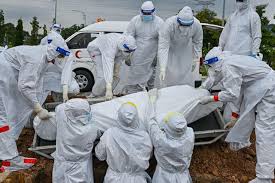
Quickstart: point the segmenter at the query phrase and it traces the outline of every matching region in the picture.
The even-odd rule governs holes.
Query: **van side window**
[[[67,43],[67,44],[70,50],[71,49],[80,49],[87,48],[88,44],[96,38],[97,37],[91,37],[91,34],[89,33],[81,33],[77,35],[68,42]]]

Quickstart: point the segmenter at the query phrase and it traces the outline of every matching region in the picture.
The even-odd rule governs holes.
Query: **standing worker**
[[[219,45],[223,51],[230,51],[234,54],[251,56],[256,57],[259,52],[261,41],[262,36],[261,29],[261,21],[259,16],[251,6],[252,6],[248,1],[250,0],[236,0],[237,6],[235,11],[229,18],[223,30],[219,40]]]
[[[236,9],[234,13],[230,16],[224,28],[220,37],[219,44],[223,51],[229,51],[234,54],[251,56],[259,59],[257,60],[262,60],[260,53],[260,47],[262,35],[261,30],[261,21],[259,16],[256,11],[252,7],[250,0],[236,0]],[[242,99],[243,97],[241,93],[240,97],[235,104],[229,103],[226,106],[224,112],[224,117],[225,121],[229,121],[231,117],[231,123],[234,123],[237,119],[241,110]],[[250,113],[245,120],[253,120],[253,113]],[[238,106],[235,110],[233,106]]]
[[[56,113],[57,131],[56,146],[56,150],[53,154],[54,159],[53,176],[53,183],[94,183],[93,171],[92,152],[94,142],[98,136],[98,130],[92,122],[92,118],[91,109],[89,104],[86,100],[80,99],[72,99],[56,107]]]
[[[56,36],[61,34],[61,30],[62,28],[60,24],[53,24],[51,28],[51,30],[49,34],[42,39],[41,38],[40,45],[46,45],[52,42],[52,41]]]
[[[154,73],[155,69],[153,63],[156,59],[158,47],[158,43],[159,31],[164,21],[159,17],[155,15],[155,7],[151,1],[147,1],[142,4],[141,9],[140,15],[135,16],[130,22],[125,33],[127,35],[131,35],[136,39],[137,45],[137,50],[133,54],[131,58],[131,62],[126,89],[126,91],[128,94],[136,92],[143,90],[147,86],[151,87],[154,83],[154,79],[155,75]],[[152,82],[148,83],[149,79]]]
[[[130,102],[122,104],[118,111],[118,127],[114,127],[107,130],[100,139],[100,141],[96,147],[95,152],[98,159],[102,161],[106,160],[109,167],[106,174],[104,179],[104,183],[146,183],[151,181],[151,179],[145,171],[149,166],[149,161],[152,151],[152,144],[148,133],[141,129],[140,128],[140,123],[136,105]]]
[[[239,119],[231,130],[225,140],[230,143],[230,148],[233,150],[238,150],[250,146],[250,137],[253,127],[255,127],[256,139],[256,151],[257,155],[256,174],[257,178],[250,182],[253,183],[271,183],[274,178],[275,158],[275,112],[275,72],[264,62],[257,61],[257,59],[249,56],[235,55],[225,55],[220,48],[215,47],[207,54],[205,63],[215,70],[216,74],[212,76],[215,82],[221,82],[222,86],[224,86],[223,90],[214,96],[206,96],[201,99],[201,103],[205,104],[216,101],[227,102],[231,102],[238,99],[242,90],[244,99],[243,97],[244,112],[241,114]],[[243,120],[248,114],[257,111],[256,121]]]
[[[0,55],[0,160],[3,160],[2,163],[1,171],[9,170],[10,171],[15,171],[21,169],[26,169],[30,167],[35,163],[35,159],[31,159],[20,156],[17,149],[16,142],[23,128],[30,118],[32,112],[35,112],[40,119],[46,119],[51,117],[47,110],[42,108],[42,104],[41,100],[43,93],[43,78],[48,64],[52,62],[58,57],[64,61],[69,56],[70,52],[66,50],[67,46],[61,36],[53,40],[51,44],[40,46],[20,46],[8,49]]]
[[[168,113],[164,119],[164,131],[161,130],[156,120],[155,108],[155,104],[157,96],[153,89],[149,93],[149,116],[151,116],[145,126],[151,138],[154,148],[154,154],[157,161],[157,165],[156,170],[153,177],[153,183],[193,183],[188,169],[190,165],[194,147],[195,137],[193,129],[187,126],[187,122],[181,113]]]
[[[156,83],[159,88],[159,85],[166,86],[182,85],[186,84],[194,87],[194,80],[192,75],[192,71],[196,69],[195,68],[202,54],[203,36],[203,32],[202,27],[198,19],[196,19],[193,15],[192,9],[190,7],[186,6],[179,12],[177,16],[173,16],[167,19],[164,25],[160,31],[159,40],[158,55],[160,70],[160,83]]]
[[[97,38],[93,41],[88,44],[87,50],[89,53],[91,58],[95,61],[96,67],[96,72],[95,83],[92,90],[92,96],[104,96],[104,93],[107,99],[111,99],[113,96],[113,86],[115,82],[113,82],[113,77],[118,78],[120,67],[121,62],[130,59],[131,54],[135,51],[137,47],[135,39],[131,36],[126,35],[122,35],[118,33],[108,33],[110,34],[103,35]]]

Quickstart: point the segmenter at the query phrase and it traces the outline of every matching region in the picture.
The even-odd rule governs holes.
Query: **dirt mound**
[[[238,152],[234,152],[229,149],[226,143],[222,142],[218,142],[214,144],[206,146],[195,147],[191,164],[190,171],[194,183],[246,183],[255,177],[256,154],[255,153],[255,143],[253,143],[251,147]],[[28,170],[11,173],[3,183],[50,183],[53,163],[53,161],[36,155],[33,153],[28,151],[27,148],[31,146],[33,135],[33,130],[28,129],[24,129],[17,143],[19,150],[23,156],[31,157],[35,157],[39,159],[37,165]],[[106,171],[107,166],[105,162],[99,162],[98,160],[94,160],[95,178],[97,183],[102,182]],[[156,163],[154,159],[150,161],[150,167],[148,172],[151,176],[155,169]],[[252,136],[252,141],[255,142],[255,135]]]

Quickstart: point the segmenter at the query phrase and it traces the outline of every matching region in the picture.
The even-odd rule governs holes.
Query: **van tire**
[[[80,88],[80,92],[88,92],[92,90],[94,83],[94,78],[92,74],[88,71],[84,70],[76,70],[74,71],[76,75],[75,78],[78,83]],[[78,82],[81,81],[81,84]]]

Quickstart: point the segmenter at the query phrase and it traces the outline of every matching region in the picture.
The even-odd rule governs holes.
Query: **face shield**
[[[130,129],[135,129],[139,126],[138,121],[138,115],[137,108],[135,104],[131,102],[127,102],[127,103],[122,104],[118,111],[118,119],[119,125],[121,128],[129,130]]]
[[[154,17],[154,15],[155,9],[151,9],[153,10],[141,10],[141,15],[142,21],[147,22],[153,21]]]

